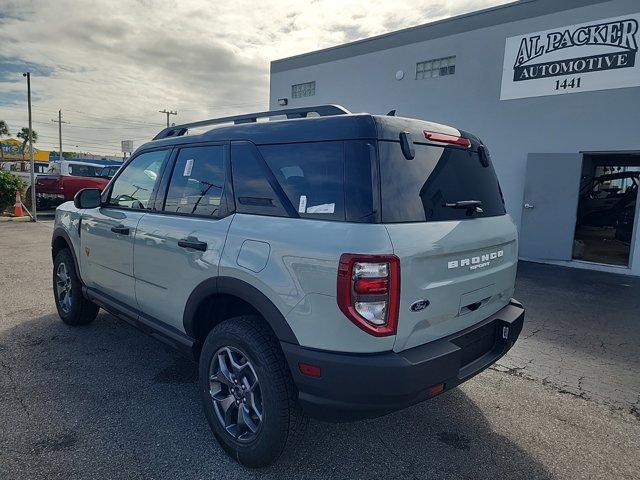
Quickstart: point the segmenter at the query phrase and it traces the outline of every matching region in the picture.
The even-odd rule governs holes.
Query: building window
[[[448,57],[434,59],[416,63],[416,79],[422,79],[455,74],[455,66],[456,56],[450,56]]]
[[[292,89],[291,98],[299,98],[313,96],[315,95],[316,87],[316,81],[311,81],[313,82],[309,82],[298,84],[292,85]]]

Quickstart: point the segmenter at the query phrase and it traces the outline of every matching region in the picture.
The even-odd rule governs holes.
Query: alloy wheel
[[[212,358],[209,369],[209,391],[218,420],[227,433],[236,440],[242,442],[248,442],[254,439],[258,433],[263,417],[262,397],[259,382],[254,368],[246,355],[234,347],[226,346],[219,349]]]
[[[58,266],[56,273],[56,295],[58,304],[65,314],[70,312],[72,305],[72,285],[71,278],[65,263],[61,262]]]

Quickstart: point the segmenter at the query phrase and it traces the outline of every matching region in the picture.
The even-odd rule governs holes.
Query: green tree
[[[2,138],[6,136],[10,136],[10,132],[8,128],[7,124],[4,120],[0,120],[0,160],[4,160],[4,155],[2,142]]]
[[[18,138],[22,139],[22,154],[23,162],[25,159],[25,152],[26,146],[29,141],[29,127],[23,127],[17,134]],[[31,133],[32,139],[32,143],[37,143],[38,135],[36,131],[32,130]]]
[[[15,203],[16,192],[20,191],[21,193],[25,191],[26,185],[21,178],[12,174],[11,172],[0,170],[0,214],[6,209]]]

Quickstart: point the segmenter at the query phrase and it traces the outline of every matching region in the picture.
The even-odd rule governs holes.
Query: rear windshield
[[[506,214],[502,194],[493,167],[490,162],[483,165],[477,152],[455,148],[445,148],[419,144],[415,144],[415,158],[411,160],[406,159],[398,142],[381,141],[378,143],[380,163],[382,206],[382,222],[387,223],[459,220],[471,218],[497,216]],[[472,212],[464,208],[454,208],[444,205],[471,200],[481,202],[480,208]]]

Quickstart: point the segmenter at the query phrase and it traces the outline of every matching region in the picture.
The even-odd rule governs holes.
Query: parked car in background
[[[36,202],[38,210],[53,210],[59,205],[66,201],[73,200],[74,195],[83,188],[97,188],[101,190],[105,187],[119,166],[77,161],[66,161],[52,162],[46,175],[39,176],[36,181]],[[115,171],[111,171],[111,167],[115,167]]]
[[[580,192],[578,211],[578,226],[607,227],[615,227],[619,217],[630,208],[635,208],[636,198],[640,181],[640,171],[627,171],[596,176],[590,182],[583,186]]]
[[[30,162],[14,161],[5,161],[0,163],[0,169],[8,171],[19,177],[28,185],[30,185],[31,179]],[[34,162],[35,169],[34,174],[37,176],[46,174],[50,166],[49,162]]]

